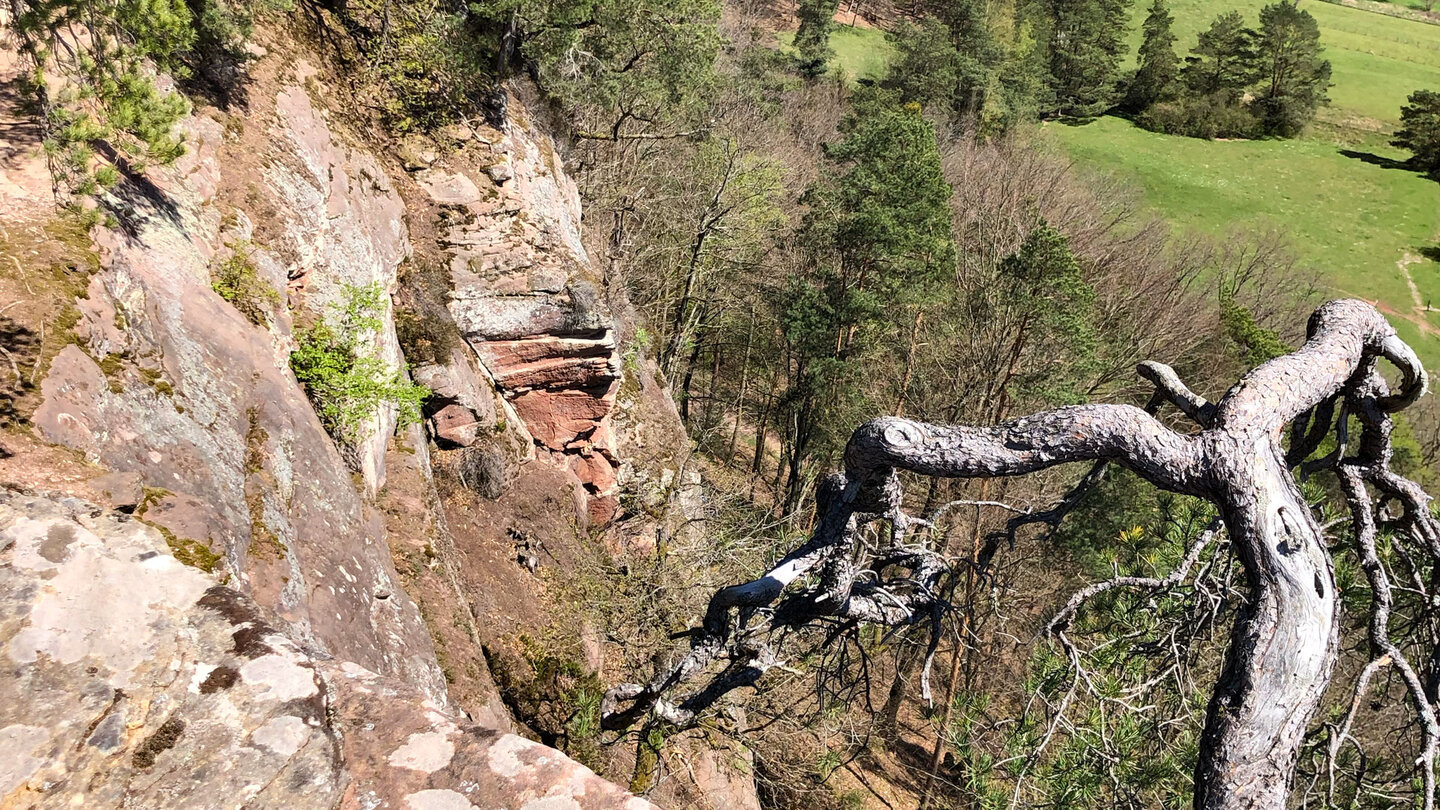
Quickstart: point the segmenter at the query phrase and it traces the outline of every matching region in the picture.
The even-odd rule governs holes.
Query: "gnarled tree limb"
[[[1106,463],[1119,463],[1159,488],[1205,499],[1216,507],[1248,581],[1248,596],[1236,619],[1226,663],[1211,699],[1195,776],[1195,807],[1213,810],[1282,809],[1286,802],[1302,738],[1328,684],[1336,655],[1337,611],[1333,571],[1322,533],[1291,472],[1321,443],[1339,399],[1367,425],[1354,461],[1336,455],[1332,462],[1404,504],[1410,530],[1439,561],[1440,537],[1422,490],[1387,471],[1389,414],[1414,402],[1426,389],[1426,374],[1414,354],[1372,305],[1346,299],[1321,306],[1310,319],[1307,341],[1300,349],[1254,368],[1213,405],[1187,389],[1170,367],[1147,362],[1138,371],[1157,386],[1156,400],[1174,403],[1201,428],[1185,435],[1165,427],[1146,410],[1124,405],[1086,405],[1060,408],[992,426],[935,425],[896,417],[877,418],[857,428],[844,451],[844,472],[826,479],[817,496],[817,524],[811,538],[756,580],[716,591],[688,654],[646,684],[623,684],[609,691],[602,708],[606,728],[624,728],[652,711],[682,721],[775,662],[770,647],[747,641],[758,633],[830,616],[896,626],[935,618],[947,562],[923,547],[906,545],[911,528],[925,524],[904,514],[897,470],[951,478],[1018,476],[1073,462],[1092,462],[1090,477],[1098,479]],[[723,674],[672,710],[662,697],[720,658],[732,661]],[[1380,357],[1398,365],[1404,381],[1394,395],[1374,385]],[[890,525],[884,549],[862,551],[864,527],[881,520]],[[1349,493],[1360,508],[1353,523],[1367,554],[1368,501],[1352,486]],[[753,632],[748,623],[760,610],[770,610],[768,623]],[[1281,448],[1282,432],[1294,424],[1293,455]],[[1398,665],[1401,659],[1380,640],[1376,649]],[[889,567],[909,572],[886,580],[880,574]],[[1433,761],[1435,742],[1427,735],[1427,756]],[[1199,554],[1192,549],[1180,574]],[[1163,586],[1168,579],[1133,583]]]

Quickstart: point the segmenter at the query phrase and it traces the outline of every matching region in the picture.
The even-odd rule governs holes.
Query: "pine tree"
[[[1055,96],[1055,111],[1063,115],[1088,116],[1103,112],[1113,101],[1117,70],[1125,48],[1125,31],[1128,14],[1128,0],[1052,0],[1053,24],[1050,39],[1050,82]]]
[[[1246,26],[1239,12],[1232,11],[1217,17],[1206,31],[1202,32],[1182,73],[1186,85],[1192,94],[1203,96],[1223,94],[1230,103],[1238,101],[1244,90],[1256,80],[1256,32]]]
[[[983,135],[1003,132],[1018,122],[1036,119],[1042,110],[1053,108],[1053,97],[1049,83],[1049,60],[1048,53],[1049,27],[1047,15],[1033,4],[1017,4],[1012,13],[1013,36],[1005,43],[1002,56],[993,73],[992,87],[978,115],[978,129]]]
[[[833,26],[833,18],[838,8],[838,0],[800,0],[798,11],[799,25],[793,43],[797,53],[798,66],[802,75],[813,78],[825,74],[828,64],[834,55],[829,46],[829,36]]]
[[[182,0],[19,0],[13,4],[13,30],[29,66],[28,87],[41,111],[45,151],[57,191],[89,196],[121,180],[121,170],[141,172],[148,163],[168,164],[184,153],[183,137],[173,131],[190,106],[179,93],[162,91],[153,80],[156,69],[182,76],[186,69],[181,57],[194,45],[195,33],[190,11]],[[118,166],[100,158],[95,145],[107,142]]]
[[[839,170],[816,183],[803,198],[810,209],[799,235],[816,270],[791,280],[779,304],[787,347],[797,370],[792,390],[785,397],[791,412],[787,503],[796,504],[813,461],[837,449],[844,436],[825,434],[825,429],[865,410],[862,379],[854,373],[854,362],[889,347],[903,354],[904,337],[917,312],[934,302],[955,270],[956,251],[949,203],[952,191],[944,176],[936,134],[917,104],[900,104],[892,91],[875,89],[858,92],[855,111],[840,124],[844,138],[826,151]]]
[[[1401,128],[1395,133],[1392,145],[1410,150],[1413,154],[1411,164],[1416,168],[1440,180],[1440,92],[1428,90],[1418,90],[1410,95],[1401,111]]]
[[[1019,395],[1054,404],[1072,404],[1085,400],[1083,386],[1095,369],[1101,340],[1094,323],[1096,292],[1085,278],[1080,259],[1072,252],[1067,237],[1042,219],[1032,229],[1018,250],[1000,263],[999,275],[1014,306],[1023,310],[1033,325],[1028,335],[1031,350],[1053,361],[1033,363],[1033,372],[1021,375],[1014,381]]]
[[[1139,112],[1158,102],[1166,100],[1173,95],[1178,74],[1180,61],[1174,49],[1176,38],[1172,31],[1173,18],[1164,0],[1153,0],[1143,26],[1144,37],[1138,52],[1138,68],[1128,90],[1126,105],[1132,112]]]
[[[992,63],[998,56],[998,46],[991,31],[987,0],[954,0],[941,6],[935,15],[949,30],[955,47],[961,54],[987,64]]]
[[[1329,103],[1325,91],[1330,86],[1331,64],[1321,57],[1320,33],[1318,24],[1312,15],[1286,0],[1262,8],[1260,15],[1261,28],[1257,41],[1257,62],[1260,85],[1253,107],[1266,134],[1287,137],[1294,137],[1312,120],[1319,106]]]
[[[952,100],[954,109],[961,117],[974,120],[979,117],[987,102],[997,68],[1004,56],[1004,49],[992,33],[987,0],[955,0],[946,7],[944,19],[951,32],[951,40],[958,55],[955,89]]]
[[[611,0],[591,6],[576,0],[572,14],[583,14],[582,18],[567,17],[559,31],[551,31],[545,5],[535,7],[530,25],[536,29],[521,46],[523,56],[537,60],[546,92],[564,100],[578,118],[577,135],[587,139],[616,140],[635,136],[664,137],[705,128],[717,81],[715,63],[721,42],[716,26],[721,11],[718,0]],[[588,56],[577,60],[577,52]]]
[[[961,84],[962,57],[953,44],[950,29],[934,18],[925,16],[917,23],[902,21],[885,35],[895,48],[895,54],[888,64],[885,86],[895,89],[903,102],[915,102],[928,109],[944,104],[948,106],[956,96]]]

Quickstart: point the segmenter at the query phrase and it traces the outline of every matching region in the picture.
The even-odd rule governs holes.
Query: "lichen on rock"
[[[266,611],[242,593],[171,557],[160,532],[134,518],[77,500],[0,489],[0,655],[7,674],[0,685],[0,802],[7,807],[201,807],[210,808],[542,806],[638,810],[650,807],[552,749],[466,721],[403,681],[382,676],[354,663],[309,653]]]

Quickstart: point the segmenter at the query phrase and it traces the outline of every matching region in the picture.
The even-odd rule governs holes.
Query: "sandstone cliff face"
[[[310,65],[282,49],[254,64],[244,113],[201,108],[185,123],[189,152],[178,164],[127,180],[104,202],[119,226],[92,231],[98,256],[70,343],[47,366],[29,434],[0,434],[0,803],[28,808],[82,800],[87,807],[347,807],[453,810],[468,808],[647,807],[550,748],[520,739],[489,667],[514,664],[516,640],[562,628],[584,638],[584,664],[611,680],[596,630],[560,608],[540,568],[567,571],[609,552],[644,554],[671,522],[695,530],[696,473],[686,470],[687,441],[672,404],[638,358],[620,356],[635,320],[583,248],[579,197],[550,137],[513,96],[505,125],[456,128],[388,150],[359,135]],[[297,327],[322,317],[353,288],[375,284],[387,294],[373,353],[394,368],[407,363],[395,328],[402,304],[426,283],[463,339],[437,356],[410,357],[412,377],[434,391],[423,424],[398,429],[394,407],[377,408],[355,440],[336,445],[288,367]],[[752,806],[754,779],[702,745],[685,755],[696,788],[665,794],[688,806]],[[216,266],[241,253],[282,299],[256,324],[211,289]],[[0,167],[0,198],[36,219],[49,216],[49,186],[35,152],[15,153]],[[477,449],[504,457],[504,482],[481,494],[453,469]],[[622,486],[635,500],[628,514],[621,506]]]
[[[523,433],[524,440],[556,466],[573,474],[583,489],[588,520],[602,527],[615,517],[619,506],[616,473],[619,463],[610,421],[621,376],[613,319],[603,299],[602,278],[589,261],[581,239],[579,194],[560,164],[553,139],[532,124],[522,103],[516,98],[509,103],[510,118],[499,127],[464,128],[448,149],[414,145],[413,176],[432,202],[437,243],[449,280],[448,311]],[[455,412],[437,412],[437,434],[453,430]]]
[[[358,448],[358,468],[369,473],[361,490],[288,369],[288,317],[258,328],[211,290],[210,269],[231,242],[251,235],[245,222],[263,218],[307,248],[282,265],[267,248],[256,247],[257,265],[282,284],[285,272],[301,281],[315,276],[361,284],[393,277],[395,266],[407,250],[393,193],[386,193],[382,172],[364,175],[364,162],[348,181],[346,153],[332,141],[296,87],[278,93],[270,167],[299,162],[332,179],[322,187],[295,180],[266,187],[248,182],[252,196],[245,207],[220,201],[229,148],[220,123],[200,115],[189,120],[190,152],[176,165],[120,187],[110,204],[121,224],[117,229],[95,229],[101,264],[82,303],[76,343],[57,356],[42,386],[45,399],[33,419],[45,439],[75,448],[106,468],[137,473],[149,490],[144,517],[163,525],[181,541],[198,542],[220,556],[240,587],[277,614],[303,642],[376,671],[402,677],[442,701],[445,689],[423,620],[397,582],[381,524],[362,492],[378,483],[380,464],[374,449]],[[311,231],[317,217],[330,222],[330,230]],[[374,440],[382,453],[388,432],[376,431]],[[394,425],[394,414],[376,416],[376,423]]]
[[[167,808],[394,808],[398,810],[471,810],[497,807],[643,810],[650,807],[555,751],[515,735],[468,723],[412,685],[357,665],[308,652],[246,595],[173,558],[161,532],[134,519],[75,499],[56,499],[0,490],[0,760],[0,794],[6,807]]]

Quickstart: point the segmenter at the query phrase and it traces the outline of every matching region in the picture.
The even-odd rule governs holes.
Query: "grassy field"
[[[837,24],[830,37],[830,47],[837,54],[831,69],[840,68],[852,79],[865,78],[880,78],[884,75],[888,59],[893,51],[882,30],[861,28]],[[795,32],[782,32],[778,35],[783,48],[789,49]]]
[[[1046,134],[1084,169],[1117,174],[1140,186],[1148,202],[1176,226],[1217,234],[1244,226],[1274,226],[1288,234],[1302,263],[1314,269],[1333,295],[1356,296],[1379,302],[1430,367],[1440,368],[1440,339],[1421,329],[1422,319],[1440,335],[1440,313],[1417,314],[1406,270],[1424,306],[1440,298],[1440,185],[1392,164],[1405,155],[1385,145],[1407,94],[1420,87],[1440,88],[1440,26],[1328,3],[1305,0],[1303,7],[1316,17],[1334,72],[1331,106],[1305,139],[1290,141],[1213,142],[1152,134],[1109,116],[1081,126],[1050,123]],[[892,49],[880,31],[844,27],[831,39],[841,68],[853,77],[879,76]],[[1265,0],[1170,0],[1180,52],[1184,55],[1216,14],[1234,8],[1255,25]],[[1131,35],[1137,47],[1146,0],[1136,0]]]
[[[1288,234],[1303,263],[1313,268],[1335,296],[1355,296],[1378,302],[1396,315],[1392,320],[1431,367],[1440,367],[1440,338],[1420,335],[1420,327],[1405,318],[1416,319],[1413,297],[1399,262],[1409,256],[1408,270],[1424,303],[1440,304],[1440,265],[1422,255],[1440,247],[1440,184],[1383,162],[1401,156],[1398,152],[1358,153],[1318,140],[1213,142],[1160,135],[1142,130],[1121,119],[1106,117],[1084,125],[1048,124],[1044,129],[1080,166],[1115,174],[1133,181],[1164,217],[1180,226],[1220,235],[1237,226],[1276,226]],[[1440,331],[1440,313],[1425,315],[1430,325]]]
[[[1335,295],[1354,295],[1379,302],[1430,367],[1440,367],[1440,338],[1420,332],[1419,319],[1440,330],[1440,313],[1416,314],[1413,295],[1399,261],[1414,259],[1405,266],[1423,304],[1440,303],[1440,265],[1433,260],[1440,242],[1440,185],[1385,162],[1406,156],[1385,144],[1407,96],[1417,88],[1440,88],[1440,26],[1345,6],[1311,1],[1301,6],[1316,18],[1333,72],[1332,100],[1306,138],[1295,141],[1211,142],[1152,134],[1110,117],[1082,126],[1051,125],[1046,128],[1078,164],[1131,178],[1166,218],[1178,225],[1218,234],[1236,226],[1269,224],[1287,233],[1303,263],[1312,267]],[[1180,52],[1185,54],[1217,14],[1234,8],[1253,26],[1267,0],[1170,0]],[[1145,3],[1137,0],[1131,44],[1138,47]]]
[[[1329,92],[1332,104],[1321,116],[1328,123],[1358,130],[1357,138],[1367,132],[1389,131],[1398,120],[1400,107],[1410,93],[1419,88],[1440,89],[1440,25],[1428,24],[1344,6],[1310,0],[1303,7],[1318,20],[1327,58],[1332,62],[1334,83]],[[853,78],[873,78],[882,75],[892,49],[881,30],[837,26],[831,38],[837,65]],[[1176,19],[1177,51],[1183,56],[1193,47],[1201,30],[1205,29],[1218,13],[1232,9],[1240,11],[1250,25],[1258,25],[1258,12],[1269,0],[1229,0],[1222,4],[1209,0],[1170,0],[1170,8]],[[1149,4],[1144,0],[1133,0],[1133,17],[1130,27],[1131,55],[1127,63],[1133,63],[1133,54],[1141,39],[1140,25]],[[781,43],[788,47],[794,33],[781,33]]]
[[[1417,88],[1440,89],[1440,25],[1433,25],[1329,3],[1304,2],[1302,7],[1315,17],[1321,29],[1321,41],[1333,66],[1333,85],[1330,89],[1331,107],[1323,112],[1322,120],[1365,130],[1392,129],[1405,98]],[[1176,20],[1177,50],[1183,56],[1194,46],[1198,35],[1220,12],[1239,10],[1251,26],[1258,26],[1258,13],[1268,0],[1228,0],[1224,4],[1211,0],[1170,0],[1169,6]],[[1132,53],[1141,41],[1140,26],[1149,3],[1136,0],[1130,32]]]

